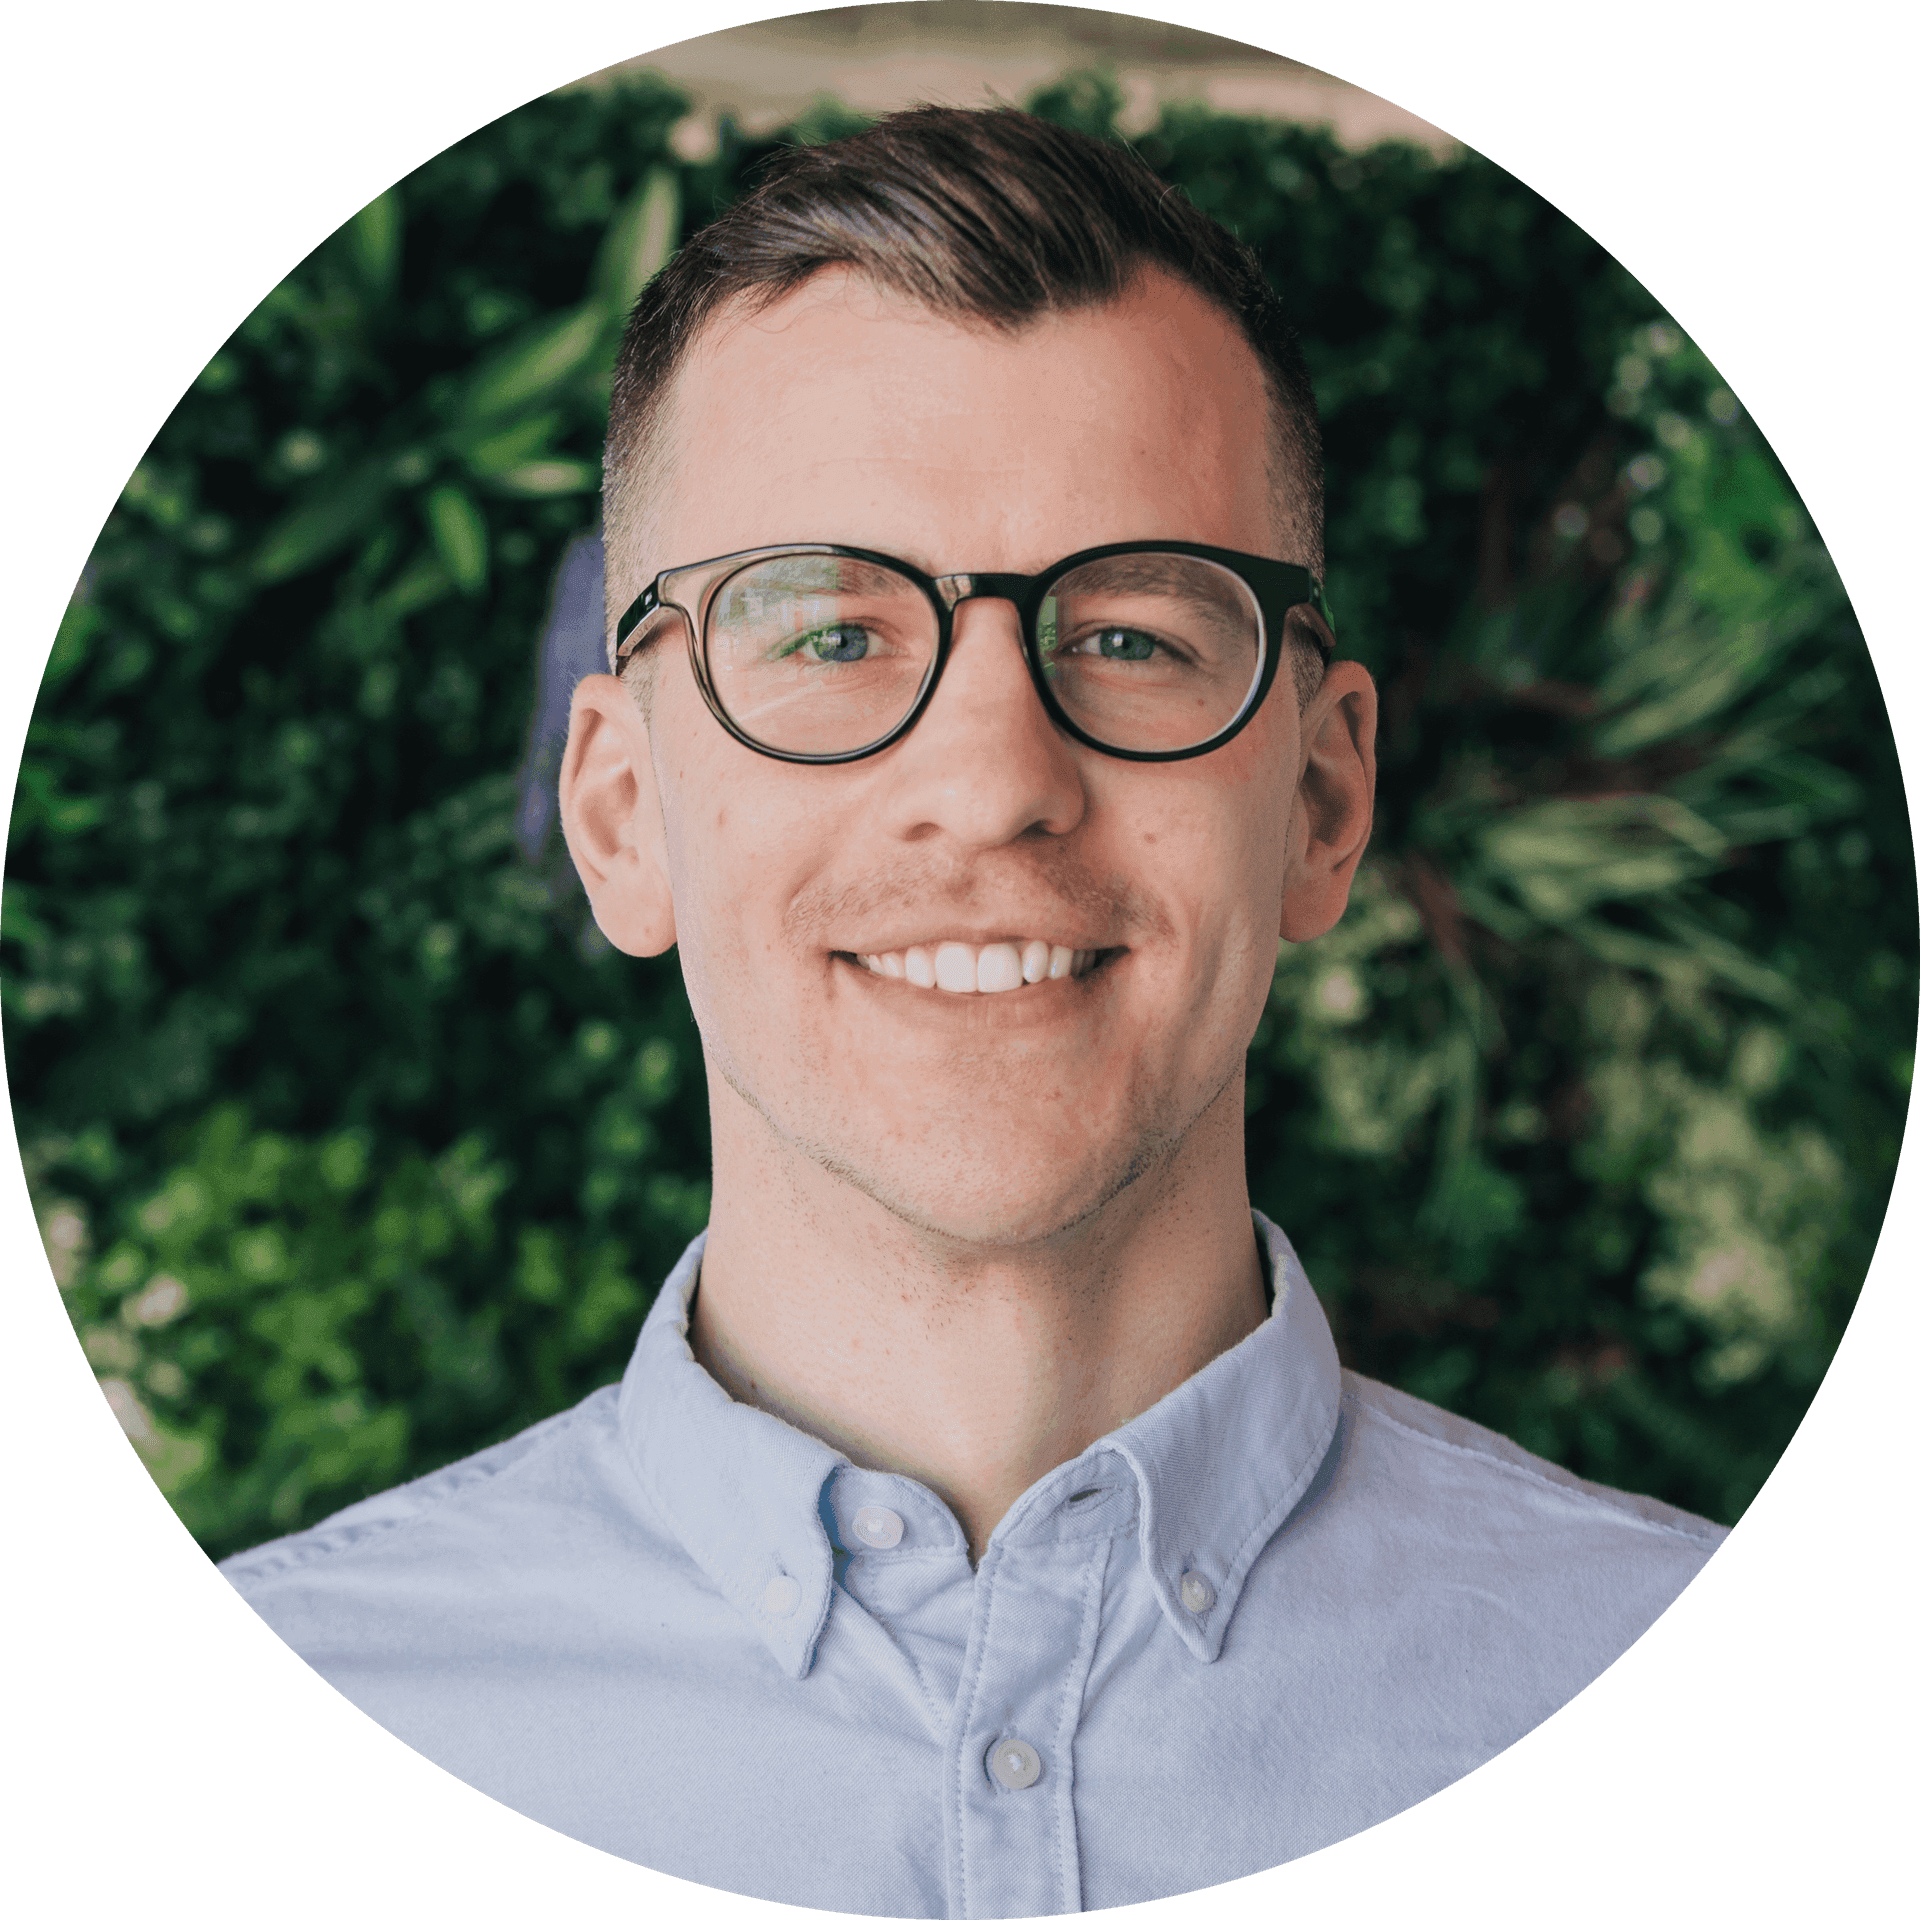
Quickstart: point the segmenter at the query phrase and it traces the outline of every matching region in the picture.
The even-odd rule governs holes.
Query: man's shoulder
[[[345,1507],[310,1528],[237,1553],[220,1563],[220,1569],[241,1593],[259,1605],[277,1589],[306,1584],[377,1562],[480,1557],[515,1552],[530,1517],[584,1516],[605,1505],[610,1473],[624,1483],[632,1478],[619,1470],[614,1405],[618,1389],[609,1387],[510,1438],[382,1493]]]
[[[1583,1479],[1491,1430],[1381,1382],[1343,1370],[1342,1406],[1345,1441],[1361,1478],[1384,1493],[1394,1493],[1429,1510],[1471,1517],[1468,1533],[1505,1533],[1512,1527],[1544,1539],[1582,1534],[1622,1552],[1636,1549],[1701,1562],[1726,1536],[1727,1528],[1646,1495],[1623,1491]]]

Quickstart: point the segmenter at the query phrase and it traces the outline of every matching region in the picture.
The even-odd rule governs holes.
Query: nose
[[[963,601],[955,610],[952,644],[940,684],[915,728],[889,752],[893,778],[882,802],[892,829],[906,839],[945,836],[967,848],[1005,845],[1030,831],[1064,835],[1076,827],[1087,809],[1079,750],[1051,721],[1028,675],[1017,612],[1007,601],[982,598]]]

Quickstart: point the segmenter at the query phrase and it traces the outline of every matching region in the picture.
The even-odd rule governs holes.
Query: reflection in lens
[[[888,735],[908,714],[933,667],[938,645],[938,616],[916,583],[877,564],[833,555],[790,555],[751,564],[726,579],[711,597],[706,622],[705,659],[709,682],[726,715],[753,740],[787,753],[830,754],[856,751]]]
[[[1038,613],[1039,642],[1048,685],[1065,713],[1088,735],[1104,744],[1138,752],[1174,752],[1202,744],[1233,723],[1258,681],[1263,659],[1260,612],[1248,586],[1223,566],[1194,556],[1148,553],[1108,557],[1079,567],[1056,583]]]

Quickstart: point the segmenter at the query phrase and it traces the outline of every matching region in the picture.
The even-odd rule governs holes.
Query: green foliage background
[[[558,848],[529,865],[512,834],[539,632],[558,554],[593,522],[607,375],[623,312],[681,234],[727,200],[763,147],[731,135],[700,165],[668,150],[683,103],[661,83],[542,99],[447,151],[358,215],[261,303],[179,403],[104,530],[49,661],[12,815],[4,909],[4,1025],[18,1130],[56,1274],[109,1399],[185,1523],[222,1554],[516,1430],[618,1374],[652,1287],[705,1217],[704,1078],[675,962],[631,963],[596,937]],[[1378,674],[1385,696],[1380,826],[1352,912],[1333,936],[1284,955],[1250,1067],[1249,1162],[1255,1196],[1301,1245],[1349,1363],[1483,1420],[1578,1471],[1734,1520],[1789,1439],[1845,1324],[1884,1212],[1912,1073],[1915,873],[1899,771],[1870,665],[1833,567],[1769,450],[1701,354],[1617,263],[1496,166],[1391,147],[1352,156],[1319,133],[1180,108],[1135,143],[1155,166],[1259,249],[1302,328],[1327,423],[1331,596],[1344,647]],[[1038,111],[1110,133],[1115,90],[1083,74],[1043,93]],[[788,137],[821,138],[849,123],[825,104]]]

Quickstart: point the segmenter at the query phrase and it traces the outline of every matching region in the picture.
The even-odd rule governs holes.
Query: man
[[[1334,651],[1320,591],[1321,485],[1313,402],[1288,327],[1250,258],[1125,153],[1014,114],[924,110],[783,161],[656,280],[631,323],[613,396],[606,511],[610,673],[580,683],[560,789],[567,841],[608,939],[634,955],[677,946],[708,1059],[715,1165],[711,1226],[664,1284],[623,1382],[511,1442],[228,1564],[243,1593],[326,1677],[419,1751],[528,1815],[648,1866],[768,1898],[862,1913],[997,1916],[1105,1907],[1230,1880],[1338,1839],[1453,1781],[1551,1713],[1627,1647],[1702,1565],[1721,1531],[1652,1502],[1588,1486],[1486,1432],[1340,1369],[1305,1271],[1280,1229],[1250,1214],[1244,1175],[1242,1065],[1283,940],[1312,939],[1339,920],[1371,823],[1374,688]]]

